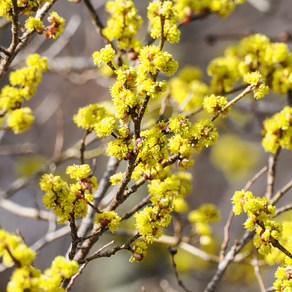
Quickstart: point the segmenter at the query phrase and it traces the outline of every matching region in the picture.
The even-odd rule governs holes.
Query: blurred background
[[[111,82],[97,71],[92,62],[91,56],[93,52],[102,48],[104,44],[91,22],[88,12],[82,2],[76,3],[59,0],[53,9],[66,19],[67,24],[63,36],[56,40],[45,40],[43,36],[36,35],[26,49],[20,53],[11,68],[13,70],[22,66],[27,55],[36,52],[49,58],[50,69],[45,75],[36,95],[27,104],[33,108],[36,119],[30,130],[22,135],[14,135],[9,132],[0,131],[0,188],[6,191],[18,187],[17,183],[25,185],[14,193],[12,200],[22,206],[43,208],[41,200],[42,194],[38,186],[39,176],[33,175],[60,152],[70,148],[82,138],[83,132],[73,124],[72,117],[81,106],[110,99],[108,88]],[[281,109],[287,102],[286,96],[271,96],[258,102],[257,113],[239,106],[238,111],[244,111],[237,122],[230,121],[220,127],[221,137],[216,147],[204,151],[196,158],[194,167],[190,170],[193,174],[193,188],[188,200],[191,208],[196,208],[202,203],[216,203],[222,214],[222,220],[214,226],[214,233],[220,247],[223,236],[223,227],[231,210],[230,199],[235,190],[240,190],[251,177],[267,163],[267,156],[260,145],[261,137],[261,124],[264,119]],[[181,40],[179,44],[168,45],[167,48],[179,62],[181,68],[186,65],[199,66],[203,72],[205,83],[209,80],[206,70],[208,63],[215,57],[220,56],[228,45],[235,43],[244,36],[256,32],[265,34],[273,39],[278,40],[292,33],[292,9],[291,0],[249,1],[239,7],[225,20],[213,15],[181,27]],[[181,291],[176,282],[169,254],[165,246],[156,244],[149,249],[149,256],[139,264],[131,264],[127,261],[131,255],[127,252],[119,252],[112,258],[99,259],[90,263],[76,283],[72,291],[103,291],[112,292],[135,291]],[[184,283],[192,291],[202,291],[217,267],[179,250],[176,260]],[[20,232],[30,246],[48,231],[47,223],[22,218],[2,207],[0,211],[0,226],[11,232]],[[233,264],[227,272],[217,291],[259,291],[252,269],[246,266]],[[71,239],[66,236],[51,243],[40,250],[35,265],[42,270],[48,267],[55,256],[65,254]],[[275,190],[281,188],[291,177],[292,154],[282,151],[279,158]],[[78,145],[70,153],[72,157],[57,167],[56,173],[63,173],[68,164],[78,162]],[[242,235],[242,218],[236,219],[231,227],[232,241],[238,236]],[[263,176],[252,188],[255,194],[262,195],[265,191],[267,177]],[[106,1],[94,0],[92,2],[102,20],[106,21],[107,16],[103,9]],[[3,26],[0,31],[0,42],[4,47],[10,40],[9,26]],[[95,175],[99,178],[103,174],[106,158],[101,155],[97,159]],[[145,20],[148,1],[134,1],[141,15]],[[0,290],[4,291],[11,271],[7,270],[0,274]],[[273,283],[272,270],[267,269],[262,272],[267,288]],[[144,26],[139,34],[144,40],[148,21],[144,21]],[[98,154],[103,145],[95,144],[91,147]],[[0,82],[1,87],[7,83],[8,73]],[[112,239],[106,235],[101,242],[106,243]],[[50,164],[50,170],[54,172],[55,166]],[[243,157],[238,163],[238,156]],[[269,2],[271,6],[265,6]]]

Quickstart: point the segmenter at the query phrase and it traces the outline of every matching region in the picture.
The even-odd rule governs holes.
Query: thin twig
[[[224,239],[222,243],[219,256],[221,262],[223,260],[227,249],[230,238],[230,228],[234,214],[232,210],[229,214],[228,218],[224,227]]]
[[[205,290],[203,291],[208,292],[214,292],[219,282],[223,276],[229,264],[229,263],[233,261],[237,253],[253,238],[254,234],[254,232],[250,231],[246,231],[244,235],[241,239],[240,241],[236,242],[235,243],[231,248],[224,258],[219,264],[215,274],[214,275],[208,284]]]
[[[219,111],[215,114],[213,116],[211,119],[212,122],[217,119],[220,114],[225,112],[233,105],[245,96],[253,91],[256,87],[257,86],[248,85],[243,91],[230,101]]]
[[[69,226],[64,226],[64,227],[48,233],[30,246],[31,249],[37,251],[38,251],[49,243],[50,243],[70,233],[70,229],[71,230]]]
[[[131,217],[138,211],[149,203],[150,199],[150,196],[148,196],[146,197],[134,207],[125,214],[122,216],[122,220],[125,220]]]
[[[102,36],[106,43],[111,44],[113,48],[115,47],[111,41],[105,36],[103,32],[104,26],[98,15],[95,10],[95,9],[92,4],[90,0],[85,0],[83,1],[86,7],[87,8],[92,19],[92,22],[98,33],[98,34]]]
[[[126,243],[122,245],[114,247],[112,250],[109,250],[105,252],[100,252],[96,253],[96,252],[92,255],[82,260],[78,260],[79,264],[82,264],[86,262],[89,262],[95,259],[105,257],[109,257],[113,256],[116,252],[123,250],[130,250],[131,252],[131,249],[130,245],[140,237],[142,236],[138,233],[133,237]]]
[[[82,273],[85,268],[89,262],[88,260],[87,262],[83,263],[79,268],[78,272],[73,276],[72,276],[68,285],[66,288],[66,291],[70,291],[71,290],[73,285],[76,280]],[[104,250],[105,249],[109,246],[114,243],[114,240],[112,240],[112,241],[106,244],[96,251],[95,254],[97,254]]]
[[[266,290],[264,284],[263,279],[260,272],[260,269],[257,256],[257,252],[258,251],[254,250],[254,254],[253,258],[252,265],[253,266],[255,275],[259,285],[260,289],[261,292],[266,292]]]
[[[168,245],[171,246],[177,246],[182,249],[189,253],[202,259],[209,262],[219,263],[219,259],[218,256],[210,254],[186,242],[185,242],[183,238],[182,240],[178,245],[177,240],[177,238],[172,236],[163,235],[159,238],[154,240],[155,242]]]
[[[286,205],[280,208],[277,208],[276,212],[274,217],[278,216],[283,213],[287,211],[288,211],[292,210],[292,204],[287,204],[289,205]]]
[[[177,252],[177,250],[176,249],[172,247],[168,247],[168,250],[171,256],[172,265],[174,270],[175,276],[178,284],[185,292],[189,292],[192,291],[188,289],[183,282],[180,277],[178,272],[176,263],[175,262],[174,257]]]
[[[275,204],[282,198],[284,194],[288,192],[292,187],[292,180],[291,180],[278,191],[276,193],[273,197],[270,202],[272,203],[270,204]]]
[[[106,193],[111,184],[110,184],[109,180],[110,176],[114,174],[116,171],[120,162],[119,160],[118,160],[114,157],[110,157],[107,164],[106,169],[106,170],[101,178],[99,182],[99,186],[97,190],[94,194],[95,200],[95,206],[99,206],[99,204],[102,199]],[[80,237],[84,238],[88,232],[92,229],[93,225],[93,219],[95,214],[94,210],[90,208],[87,215],[82,221],[78,232]]]
[[[269,167],[265,166],[257,173],[248,181],[243,189],[245,191],[247,191],[261,176],[269,169],[267,168]]]

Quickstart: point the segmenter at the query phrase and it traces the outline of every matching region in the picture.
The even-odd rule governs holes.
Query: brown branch
[[[74,213],[72,212],[70,213],[69,224],[70,222],[71,236],[72,240],[71,244],[71,248],[68,256],[70,260],[74,260],[73,259],[77,251],[78,244],[80,243],[81,239],[78,235],[77,232],[78,230],[75,222]]]
[[[12,23],[11,28],[12,38],[11,43],[8,49],[8,52],[12,53],[11,52],[15,51],[16,48],[19,42],[19,35],[18,37],[19,31],[19,22],[18,24],[19,10],[17,4],[17,0],[12,0],[12,19],[11,17]]]
[[[178,272],[176,263],[175,262],[174,257],[177,253],[177,249],[172,247],[168,247],[168,250],[171,256],[172,265],[174,270],[175,276],[178,284],[185,292],[189,292],[192,291],[188,289],[183,282],[180,277]]]
[[[114,44],[103,34],[104,25],[103,24],[95,10],[95,9],[92,4],[90,0],[85,0],[83,1],[85,5],[88,10],[94,26],[98,33],[102,36],[106,43],[111,44],[112,47],[115,48]]]
[[[289,191],[292,187],[292,180],[290,180],[287,184],[280,189],[273,197],[270,202],[272,203],[270,204],[275,204],[282,198],[285,193]]]
[[[229,264],[233,261],[235,257],[249,241],[253,238],[254,234],[255,233],[251,231],[247,231],[241,239],[240,241],[236,242],[235,243],[231,248],[224,258],[219,264],[215,274],[214,275],[208,284],[205,290],[203,291],[208,292],[214,292],[219,282],[223,276]]]
[[[280,208],[277,208],[276,212],[274,217],[278,216],[283,213],[287,211],[288,211],[292,210],[292,204],[287,204],[289,205],[286,205]]]
[[[84,155],[86,148],[86,140],[87,136],[91,133],[91,130],[86,130],[86,132],[83,137],[81,141],[80,150],[80,163],[83,164],[85,163]]]
[[[265,195],[269,200],[271,199],[274,191],[275,180],[276,170],[277,159],[279,155],[279,151],[278,151],[274,154],[270,154],[268,161],[268,166],[267,183],[267,187]]]
[[[252,265],[253,266],[255,275],[259,285],[260,289],[261,292],[266,292],[266,291],[263,280],[262,276],[261,276],[259,264],[257,256],[257,252],[258,251],[254,250],[254,254],[253,258]]]
[[[10,57],[11,54],[4,48],[1,46],[0,47],[0,53],[2,53],[6,55],[8,57]]]
[[[138,233],[133,237],[126,243],[122,245],[114,247],[112,250],[109,250],[105,252],[96,252],[92,255],[82,260],[78,260],[79,264],[83,264],[84,263],[89,262],[95,259],[105,257],[109,257],[113,256],[116,252],[123,250],[132,250],[130,246],[133,242],[137,240],[137,239],[142,236]]]
[[[243,189],[245,191],[247,191],[261,176],[269,169],[267,168],[269,167],[265,166],[248,181]]]
[[[220,260],[221,262],[224,258],[228,245],[230,238],[230,228],[234,214],[232,210],[229,214],[228,218],[224,227],[224,239],[222,243],[219,255]]]
[[[281,251],[283,253],[291,259],[292,259],[292,254],[283,246],[282,246],[278,240],[274,239],[271,243],[273,246],[274,247]]]
[[[88,260],[87,262],[83,263],[79,268],[78,272],[73,276],[72,276],[68,285],[66,288],[66,291],[70,291],[76,280],[82,273],[85,268],[89,262]],[[104,250],[105,249],[115,241],[112,241],[108,243],[103,246],[94,253],[97,254]]]
[[[125,214],[122,216],[122,220],[125,220],[131,217],[138,211],[148,204],[150,200],[150,196],[145,197],[139,204],[138,204]]]

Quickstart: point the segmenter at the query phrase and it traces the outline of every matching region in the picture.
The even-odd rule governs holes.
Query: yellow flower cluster
[[[267,152],[275,153],[281,148],[289,150],[292,150],[292,145],[291,141],[292,137],[292,107],[287,106],[280,112],[265,120],[263,124],[263,136],[262,144],[264,148]]]
[[[175,211],[176,200],[184,198],[189,192],[191,188],[190,184],[191,182],[191,175],[188,173],[181,172],[176,174],[168,176],[163,179],[155,179],[148,185],[148,189],[152,206],[145,207],[142,211],[138,212],[134,215],[136,220],[135,227],[144,238],[147,245],[152,244],[155,238],[159,238],[162,234],[162,228],[167,227],[170,223],[172,218],[171,216],[171,212]]]
[[[109,44],[104,47],[104,48],[99,51],[94,52],[92,55],[94,62],[94,64],[98,65],[99,67],[103,64],[102,63],[106,64],[113,61],[115,56],[115,51],[110,44]]]
[[[223,108],[226,106],[227,102],[227,101],[226,97],[222,96],[217,96],[214,94],[213,94],[209,96],[205,96],[203,103],[203,106],[206,111],[210,114],[215,114],[218,112],[220,112],[220,116],[224,116],[223,117],[227,115],[228,109],[222,112]]]
[[[79,127],[91,132],[93,129],[98,137],[103,137],[111,135],[116,127],[116,121],[113,115],[100,104],[91,104],[79,109],[77,114],[73,116],[73,120],[77,125]]]
[[[190,17],[194,14],[204,13],[206,14],[210,13],[214,13],[222,17],[226,17],[227,16],[234,10],[236,6],[245,2],[245,0],[206,0],[202,1],[182,0],[174,0],[175,4],[175,8],[179,11],[179,15],[180,19],[182,19],[186,22],[188,22]]]
[[[258,250],[260,254],[265,255],[270,253],[272,248],[272,242],[279,239],[281,235],[282,231],[282,225],[272,220],[275,214],[276,209],[275,206],[271,205],[266,197],[260,198],[261,197],[256,197],[250,192],[236,191],[232,199],[232,203],[234,204],[233,211],[235,215],[239,215],[244,211],[247,215],[247,219],[244,223],[244,227],[248,230],[252,231],[255,230],[256,234],[254,240],[254,245]]]
[[[46,28],[45,26],[40,18],[30,17],[25,21],[25,28],[29,31],[34,31],[34,30],[39,34],[43,34],[44,30],[46,38],[51,38],[55,39],[61,35],[64,29],[65,21],[61,16],[59,16],[57,12],[51,12],[48,18],[48,20],[50,24]]]
[[[44,174],[40,181],[40,188],[46,193],[43,197],[43,202],[45,206],[53,211],[58,218],[58,223],[61,224],[70,219],[71,215],[77,218],[87,216],[88,203],[94,201],[94,198],[92,193],[97,187],[97,181],[96,177],[91,175],[90,165],[84,164],[82,165],[76,165],[68,166],[66,172],[70,177],[77,182],[70,184],[62,180],[60,176],[54,176],[51,174]]]
[[[51,267],[45,270],[43,275],[40,270],[32,266],[27,266],[15,269],[7,286],[7,292],[19,292],[23,291],[40,292],[62,292],[66,290],[60,287],[63,280],[69,278],[75,274],[78,270],[78,263],[75,261],[68,261],[65,257],[61,256],[57,256],[53,261]]]
[[[273,288],[274,288],[276,292],[282,292],[282,291],[286,292],[292,291],[292,263],[290,258],[286,257],[289,263],[284,266],[286,267],[278,267],[275,273],[275,277],[276,279],[274,283],[273,284]]]
[[[188,220],[193,224],[194,232],[200,236],[200,243],[203,245],[208,245],[213,242],[212,233],[212,229],[209,223],[213,223],[219,221],[220,219],[220,214],[218,210],[215,205],[211,204],[202,204],[199,208],[194,210],[190,211],[188,215]]]
[[[191,158],[194,152],[199,153],[204,147],[208,147],[214,144],[218,137],[218,133],[212,122],[207,120],[201,120],[193,124],[185,117],[181,115],[175,115],[169,119],[169,129],[174,135],[169,138],[168,144],[170,153],[175,154],[180,153],[180,162],[179,166],[184,169],[189,167],[193,164],[193,160]]]
[[[194,67],[190,66],[187,66],[180,70],[177,76],[173,78],[169,81],[171,96],[174,100],[179,106],[180,110],[186,112],[190,112],[201,106],[203,101],[204,96],[208,95],[210,91],[208,85],[202,81],[202,74],[199,68]]]
[[[138,240],[140,241],[137,241],[132,249],[133,254],[132,255],[129,261],[133,263],[134,262],[140,262],[145,256],[147,252],[147,248],[148,246],[146,242],[142,240]]]
[[[13,234],[7,232],[1,228],[0,229],[0,256],[2,259],[3,264],[7,267],[11,266],[14,262],[21,266],[25,266],[30,265],[33,260],[35,259],[36,255],[36,253],[27,247],[20,237]]]
[[[17,7],[19,7],[20,11],[21,11],[25,14],[31,14],[35,12],[44,2],[48,2],[50,0],[29,0],[25,1],[21,0],[17,0]],[[1,0],[0,5],[0,17],[4,17],[9,20],[11,20],[12,12],[12,6],[13,8],[12,0]]]
[[[112,211],[105,211],[103,212],[95,215],[95,222],[96,224],[100,224],[103,227],[108,227],[113,234],[118,228],[121,220],[121,218],[116,212]]]
[[[136,147],[135,146],[135,151],[138,153],[137,158],[138,163],[138,167],[136,173],[138,169],[143,170],[144,174],[146,173],[150,174],[160,163],[168,157],[167,138],[165,134],[164,135],[162,130],[166,128],[165,123],[160,123],[156,125],[147,130],[141,131],[140,137],[134,142]]]
[[[42,274],[40,270],[32,266],[32,263],[35,258],[36,253],[27,247],[20,237],[7,232],[0,228],[0,255],[3,259],[3,265],[10,267],[13,263],[17,265],[17,267],[13,272],[6,289],[7,292],[18,292],[25,291],[37,292],[41,291],[46,292],[66,291],[59,286],[64,279],[69,278],[78,271],[78,263],[75,261],[67,261],[63,256],[59,256],[54,259],[50,268],[49,268]]]
[[[106,11],[111,15],[107,21],[106,27],[102,30],[102,34],[110,41],[117,40],[117,45],[120,50],[132,50],[137,51],[141,48],[141,44],[136,37],[138,29],[142,24],[142,18],[137,14],[137,10],[134,5],[133,1],[129,0],[116,0],[112,1],[108,1],[106,4]]]
[[[286,44],[282,43],[272,43],[269,38],[260,34],[256,34],[242,39],[238,45],[226,49],[224,56],[214,59],[210,64],[208,68],[208,74],[212,77],[211,82],[212,89],[217,93],[228,92],[233,88],[236,82],[243,79],[246,82],[255,86],[256,86],[255,94],[254,98],[260,98],[268,93],[268,87],[276,93],[285,93],[292,89],[292,70],[291,55]]]
[[[11,72],[9,76],[10,84],[3,87],[0,93],[0,112],[2,117],[7,116],[7,126],[16,134],[26,131],[30,126],[34,120],[34,117],[30,108],[22,106],[24,99],[29,100],[35,93],[39,84],[42,79],[42,73],[48,69],[48,63],[47,58],[41,57],[37,54],[29,55],[26,61],[27,66],[13,72]]]
[[[153,39],[162,38],[162,37],[167,41],[171,43],[178,43],[180,36],[180,32],[177,26],[178,17],[178,13],[172,2],[173,1],[154,1],[149,4],[148,9],[148,14],[149,22],[151,27],[150,34]],[[161,33],[163,30],[163,36]]]

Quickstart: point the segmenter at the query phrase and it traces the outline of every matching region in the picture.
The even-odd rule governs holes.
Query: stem
[[[221,113],[223,113],[233,105],[249,93],[251,93],[256,87],[257,86],[248,85],[250,86],[246,87],[244,91],[243,91],[239,94],[233,99],[226,104],[223,108],[214,115],[211,119],[212,122],[218,118]]]
[[[268,162],[268,167],[267,182],[266,197],[270,200],[272,197],[274,191],[275,179],[276,171],[276,167],[277,159],[279,155],[279,149],[275,154],[271,154],[269,157]]]

